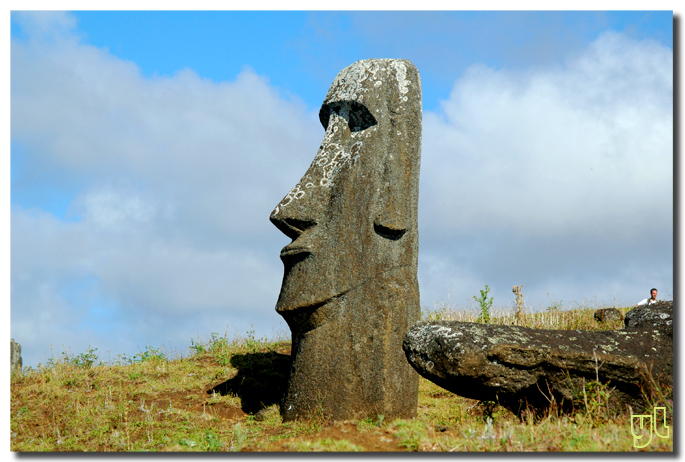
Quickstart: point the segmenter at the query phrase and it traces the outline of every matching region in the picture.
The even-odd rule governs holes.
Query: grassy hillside
[[[160,349],[150,348],[134,356],[103,365],[94,350],[76,355],[64,355],[11,380],[11,451],[634,451],[630,414],[617,415],[605,405],[607,387],[588,384],[585,391],[585,407],[565,416],[552,407],[542,417],[525,414],[521,419],[491,402],[479,402],[459,397],[421,378],[418,414],[416,419],[388,421],[381,416],[367,420],[331,422],[321,418],[306,422],[282,422],[278,410],[278,401],[284,389],[289,367],[290,343],[285,340],[256,339],[251,335],[233,340],[213,333],[205,342],[191,342],[187,357],[169,359]],[[560,310],[553,307],[549,311],[517,317],[510,313],[492,313],[489,322],[545,328],[597,330],[622,328],[621,322],[599,324],[593,318],[594,309]],[[659,396],[651,397],[655,405],[665,406],[671,428],[667,439],[656,437],[642,451],[673,451],[672,390],[662,390]],[[443,306],[423,315],[425,319],[455,319],[475,322],[477,315]]]

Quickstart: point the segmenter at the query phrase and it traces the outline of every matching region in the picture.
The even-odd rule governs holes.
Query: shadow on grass
[[[207,390],[208,394],[217,393],[223,395],[232,394],[241,397],[241,407],[244,412],[253,414],[274,404],[279,404],[285,392],[291,365],[291,355],[271,351],[271,352],[239,354],[231,357],[231,365],[238,370],[238,374],[233,378],[226,381]]]

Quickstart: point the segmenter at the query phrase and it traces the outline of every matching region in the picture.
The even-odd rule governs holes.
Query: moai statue
[[[293,365],[281,411],[284,420],[321,416],[338,420],[382,416],[386,418],[409,418],[416,415],[419,377],[407,362],[402,347],[403,336],[420,318],[419,290],[417,278],[418,240],[417,216],[422,117],[420,76],[415,66],[407,60],[371,59],[356,62],[338,73],[324,100],[319,115],[326,134],[311,165],[299,182],[274,209],[269,219],[293,241],[280,251],[285,273],[275,310],[284,317],[292,332]]]
[[[11,356],[10,360],[11,374],[15,374],[22,375],[22,367],[21,348],[20,344],[11,339]]]

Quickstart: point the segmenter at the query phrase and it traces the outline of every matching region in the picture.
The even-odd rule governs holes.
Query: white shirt
[[[641,301],[637,304],[638,306],[647,304],[648,305],[652,304],[656,302],[656,300],[652,300],[651,297],[649,298],[647,298]]]

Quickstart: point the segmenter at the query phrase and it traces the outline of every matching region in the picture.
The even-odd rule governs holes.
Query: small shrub
[[[48,369],[53,369],[61,364],[66,365],[83,368],[90,368],[102,364],[99,360],[97,353],[96,355],[97,348],[89,348],[86,352],[71,356],[65,351],[62,352],[61,361],[52,357],[47,360],[46,365],[39,365]]]
[[[99,358],[97,354],[96,355],[97,348],[89,348],[86,353],[82,353],[71,358],[69,362],[73,365],[79,367],[86,368],[90,368],[95,365]]]
[[[480,290],[480,297],[473,296],[474,300],[479,304],[480,310],[480,315],[477,322],[486,323],[490,323],[490,312],[492,307],[493,301],[492,297],[488,298],[490,290],[489,286],[486,284],[484,290]]]
[[[132,362],[145,362],[149,361],[154,362],[163,362],[167,361],[167,356],[163,353],[161,348],[152,347],[148,345],[145,350],[136,354],[133,358]]]

